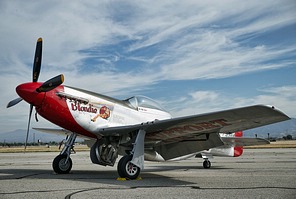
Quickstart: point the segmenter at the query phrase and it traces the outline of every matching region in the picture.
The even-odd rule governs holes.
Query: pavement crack
[[[201,187],[191,186],[192,189],[207,190],[246,190],[251,189],[249,190],[256,189],[281,189],[292,190],[296,190],[296,188],[290,187],[267,187],[269,186],[263,187],[209,187],[207,188],[203,187],[203,188]]]
[[[47,173],[33,173],[35,174],[30,174],[22,176],[15,178],[16,179],[21,179],[25,178],[39,175],[45,174]]]
[[[127,189],[131,189],[131,187],[98,187],[96,188],[92,188],[84,189],[77,191],[74,192],[69,194],[65,197],[65,199],[69,199],[74,195],[80,193],[91,191],[95,190],[110,189],[114,189],[118,190],[120,189],[122,190]]]
[[[61,189],[59,190],[32,190],[24,191],[8,192],[4,192],[0,193],[0,197],[2,195],[14,195],[19,194],[34,193],[40,193],[53,192],[57,192],[66,191],[71,190],[69,191],[75,190],[77,189]]]

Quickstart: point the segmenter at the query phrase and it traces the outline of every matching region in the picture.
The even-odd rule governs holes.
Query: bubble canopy
[[[128,105],[136,109],[138,109],[138,107],[148,108],[155,109],[163,111],[166,111],[160,104],[153,100],[145,96],[143,96],[137,95],[139,96],[134,96],[129,98],[125,100],[124,101],[128,103]]]

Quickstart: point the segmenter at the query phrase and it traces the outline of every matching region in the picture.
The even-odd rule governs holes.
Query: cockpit
[[[137,109],[140,107],[145,108],[156,109],[161,111],[165,111],[165,110],[160,104],[149,98],[144,96],[134,96],[125,100],[124,101],[131,107]]]

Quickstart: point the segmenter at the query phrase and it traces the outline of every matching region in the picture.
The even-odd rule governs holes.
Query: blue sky
[[[8,110],[5,107],[9,101],[17,97],[15,87],[21,83],[31,81],[34,52],[37,38],[42,37],[44,41],[42,67],[39,81],[44,81],[62,72],[65,76],[65,85],[78,87],[122,99],[139,94],[148,96],[157,100],[175,117],[180,116],[203,113],[256,104],[264,104],[273,105],[292,117],[296,117],[296,4],[294,0],[264,1],[236,1],[232,0],[216,1],[146,1],[97,1],[24,1],[0,1],[0,64],[1,80],[0,125],[3,132],[26,128],[29,105],[23,102]],[[32,118],[32,127],[51,127],[52,125],[42,119],[37,124]]]

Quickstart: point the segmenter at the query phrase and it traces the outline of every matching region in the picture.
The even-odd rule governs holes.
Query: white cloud
[[[296,85],[290,86],[272,87],[261,90],[262,94],[255,96],[251,97],[235,96],[231,94],[224,93],[220,91],[198,91],[190,93],[186,96],[185,100],[183,95],[181,101],[175,100],[177,101],[172,102],[174,108],[172,112],[174,116],[182,116],[196,114],[200,114],[210,112],[217,111],[234,108],[259,104],[267,105],[271,105],[282,111],[290,117],[296,117]]]
[[[193,93],[190,93],[190,95],[196,103],[201,103],[212,102],[218,99],[219,95],[218,93],[211,91],[197,91]]]

